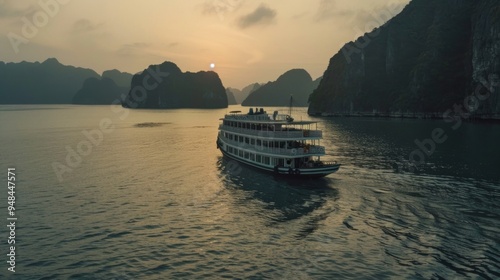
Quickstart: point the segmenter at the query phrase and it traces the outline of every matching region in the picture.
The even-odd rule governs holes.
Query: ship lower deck
[[[326,163],[319,161],[314,162],[310,160],[307,164],[304,157],[298,157],[289,162],[291,163],[286,165],[288,159],[280,155],[259,154],[254,151],[254,153],[246,151],[239,150],[237,146],[233,146],[224,142],[222,139],[218,138],[217,142],[217,146],[226,157],[245,164],[258,169],[274,173],[274,174],[279,175],[299,177],[322,177],[334,173],[340,168],[340,164],[334,163]],[[298,164],[298,162],[302,162],[302,164]]]

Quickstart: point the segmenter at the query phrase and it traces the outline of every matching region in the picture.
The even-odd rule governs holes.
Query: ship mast
[[[294,119],[291,117],[292,113],[293,101],[293,95],[290,96],[289,112],[289,113],[286,119],[287,119],[288,122],[293,122]]]

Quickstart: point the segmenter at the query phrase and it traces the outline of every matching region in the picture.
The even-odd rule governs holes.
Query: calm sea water
[[[273,177],[222,158],[215,143],[219,118],[228,110],[123,110],[106,106],[0,106],[0,165],[4,190],[0,192],[0,215],[7,225],[6,168],[15,166],[17,179],[16,194],[16,274],[7,271],[7,228],[1,226],[1,279],[170,279],[176,278],[331,279],[459,279],[463,278],[494,279],[500,278],[500,125],[466,123],[454,132],[444,121],[363,119],[318,119],[325,136],[324,142],[331,157],[343,164],[339,172],[320,180],[291,181]],[[429,138],[434,128],[442,128],[448,137],[413,173],[407,166],[409,154],[417,148],[414,141]],[[100,139],[95,132],[104,118],[114,129]],[[54,162],[67,166],[60,181],[53,167]],[[90,144],[82,131],[92,131],[98,145]],[[295,110],[295,119],[308,119],[304,108]],[[82,156],[67,156],[80,149]]]

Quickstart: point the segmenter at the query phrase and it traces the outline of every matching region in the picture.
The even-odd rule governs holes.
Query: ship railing
[[[329,161],[327,162],[321,161],[321,165],[324,166],[334,166],[339,164],[335,161]]]
[[[335,161],[330,162],[316,161],[308,161],[310,162],[303,163],[300,167],[300,168],[305,169],[310,169],[326,167],[333,167],[339,164]]]
[[[325,147],[321,146],[312,146],[312,145],[307,148],[290,148],[292,149],[278,148],[266,147],[253,145],[223,138],[223,141],[226,143],[237,147],[243,149],[255,150],[257,152],[267,153],[279,155],[287,155],[291,156],[302,155],[311,155],[318,154],[325,155]]]
[[[242,114],[228,114],[230,115],[225,115],[225,119],[232,120],[242,120],[261,121],[267,121],[271,120],[270,116],[267,114],[256,114],[252,115]]]
[[[270,131],[264,130],[256,130],[232,127],[222,124],[219,127],[219,129],[231,132],[239,133],[247,135],[268,138],[292,138],[296,139],[305,138],[322,138],[322,131],[318,130],[295,130],[297,131],[291,130],[282,131],[278,130],[276,131],[268,130]]]

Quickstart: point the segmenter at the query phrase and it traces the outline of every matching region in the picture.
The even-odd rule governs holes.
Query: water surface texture
[[[223,158],[216,148],[217,125],[223,114],[238,107],[221,110],[130,110],[106,106],[53,106],[0,106],[0,159],[4,184],[8,167],[16,167],[17,250],[15,275],[7,271],[6,240],[1,243],[3,255],[2,279],[141,279],[263,278],[282,279],[459,279],[463,278],[496,279],[500,278],[500,163],[500,125],[464,123],[457,131],[443,121],[340,118],[308,118],[304,108],[295,110],[294,118],[319,120],[329,157],[344,164],[338,172],[320,180],[287,180],[249,168]],[[413,141],[428,139],[435,128],[442,128],[448,137],[415,171],[409,168],[409,154],[419,147]],[[0,216],[7,217],[6,190],[0,194]],[[53,168],[54,162],[68,167],[59,180]],[[98,138],[100,126],[113,129]],[[9,234],[4,225],[0,232],[5,238]],[[78,158],[70,154],[79,150],[84,153]],[[93,145],[84,132],[95,136]]]

